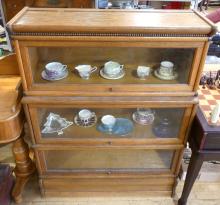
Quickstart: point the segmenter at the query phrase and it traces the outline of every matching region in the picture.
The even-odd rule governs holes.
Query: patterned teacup
[[[62,76],[65,71],[67,67],[67,65],[63,65],[62,63],[58,62],[51,62],[47,64],[46,63],[45,70],[45,71],[48,77],[51,78],[55,78],[61,76]]]
[[[174,64],[172,62],[168,61],[162,61],[160,65],[159,72],[160,75],[163,76],[167,77],[168,76],[173,76],[174,66]]]
[[[152,110],[148,108],[149,109],[145,108],[138,108],[136,114],[136,120],[142,123],[144,123],[151,124],[154,120],[154,111],[152,111]]]
[[[82,109],[78,114],[79,119],[84,123],[90,122],[89,121],[94,115],[94,113],[87,109]]]

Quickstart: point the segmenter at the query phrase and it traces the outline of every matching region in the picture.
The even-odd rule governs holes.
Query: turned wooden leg
[[[15,185],[12,192],[12,196],[14,200],[16,203],[20,203],[22,200],[22,192],[24,188],[25,184],[26,184],[30,177],[34,172],[35,171],[35,167],[32,161],[29,156],[29,149],[27,144],[22,137],[19,137],[14,143],[12,148],[13,152],[15,158],[16,166],[14,171],[16,176],[16,180]]]
[[[203,156],[197,152],[192,154],[188,168],[186,177],[182,193],[181,197],[178,202],[178,205],[185,205],[187,204],[187,200],[194,183],[197,177],[203,163]]]

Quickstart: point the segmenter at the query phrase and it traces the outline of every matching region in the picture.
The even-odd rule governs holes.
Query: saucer
[[[124,77],[125,73],[126,72],[122,69],[117,75],[114,75],[110,76],[105,74],[102,68],[100,71],[100,74],[103,78],[111,80],[113,79],[114,80],[119,79],[123,77]]]
[[[132,119],[138,124],[145,125],[149,125],[153,123],[154,119],[155,118],[151,116],[153,115],[149,115],[148,118],[150,119],[140,121],[140,120],[137,119],[137,112],[136,112],[132,114]]]
[[[46,73],[44,69],[41,74],[41,75],[43,79],[50,81],[55,81],[63,79],[67,77],[68,75],[68,70],[66,69],[63,74],[54,78],[49,77]]]
[[[95,125],[97,121],[97,119],[96,115],[95,115],[89,119],[89,121],[87,123],[80,120],[79,116],[77,114],[74,118],[74,122],[77,126],[86,127],[91,127]]]
[[[128,119],[124,118],[116,118],[116,123],[111,132],[110,133],[108,129],[107,129],[101,124],[97,126],[97,130],[98,130],[104,133],[109,134],[115,135],[124,136],[132,132],[134,127],[132,121]]]
[[[178,76],[177,72],[174,71],[173,75],[171,76],[164,76],[160,74],[159,75],[158,69],[154,71],[155,76],[159,78],[159,79],[166,80],[173,80],[177,78]]]

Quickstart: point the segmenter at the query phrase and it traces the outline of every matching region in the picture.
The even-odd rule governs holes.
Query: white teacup
[[[97,67],[93,67],[90,65],[79,65],[74,68],[77,70],[78,70],[80,76],[84,79],[89,79],[90,76],[92,72],[96,71],[97,69]]]
[[[174,66],[174,64],[172,62],[168,61],[162,61],[160,65],[159,72],[160,75],[165,76],[173,76]]]
[[[62,63],[58,62],[51,62],[47,64],[46,63],[45,70],[45,71],[47,75],[48,76],[52,78],[55,77],[62,75],[65,70],[66,70],[67,66],[68,65],[63,65]]]
[[[94,115],[94,113],[87,109],[83,109],[78,113],[79,119],[83,122],[88,122]]]
[[[142,66],[138,66],[137,71],[137,76],[141,79],[145,79],[145,77],[149,76],[151,70],[150,67]]]
[[[116,118],[114,116],[110,115],[106,115],[102,117],[101,120],[103,127],[110,131],[112,131],[113,128],[116,122]]]
[[[109,61],[105,63],[104,66],[104,73],[109,76],[114,76],[120,73],[122,70],[124,66],[125,65],[121,65],[118,63],[113,61]]]

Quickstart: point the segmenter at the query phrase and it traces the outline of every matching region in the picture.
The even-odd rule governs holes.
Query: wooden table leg
[[[189,165],[187,172],[187,173],[183,189],[181,197],[178,202],[178,205],[185,205],[187,204],[187,200],[193,185],[197,177],[203,163],[203,155],[196,152],[197,153],[192,153],[192,154]]]
[[[22,137],[23,135],[20,136],[14,143],[12,148],[13,152],[15,158],[16,166],[14,171],[16,176],[16,182],[12,192],[12,196],[14,200],[16,203],[20,203],[22,200],[22,192],[24,188],[25,185],[29,179],[32,174],[34,173],[35,169],[34,163],[32,161],[29,156],[29,149],[27,144]]]

